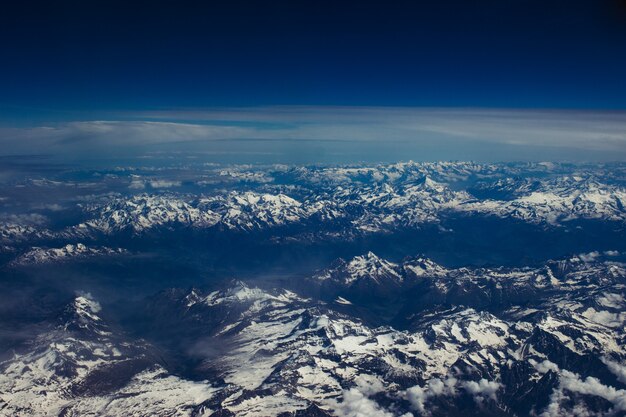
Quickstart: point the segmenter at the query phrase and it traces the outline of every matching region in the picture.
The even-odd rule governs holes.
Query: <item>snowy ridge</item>
[[[128,343],[114,335],[99,315],[100,306],[89,294],[78,296],[67,307],[61,317],[61,323],[53,329],[40,335],[32,344],[33,350],[17,354],[11,359],[0,364],[0,414],[5,415],[144,415],[154,410],[154,415],[168,415],[173,412],[178,412],[184,385],[172,386],[172,379],[160,379],[162,371],[141,342]],[[164,396],[157,400],[156,394],[148,403],[143,390],[138,390],[138,384],[143,384],[146,391],[159,392]],[[114,393],[120,385],[126,385],[122,399],[118,402]],[[188,402],[193,405],[193,399],[186,393]],[[203,386],[201,391],[210,391],[209,387]]]
[[[244,230],[252,230],[285,225],[304,220],[312,214],[313,210],[305,208],[302,203],[284,194],[260,194],[251,192],[239,193],[234,192],[224,197],[217,197],[200,200],[200,207],[213,210],[220,214],[220,223],[229,229]]]
[[[530,184],[522,182],[518,188],[509,188],[510,183],[504,184],[505,188],[515,196],[509,201],[487,200],[465,204],[461,209],[470,212],[480,212],[507,217],[515,217],[530,222],[543,222],[554,224],[575,219],[598,219],[623,222],[626,218],[626,188],[604,184],[592,177],[584,178],[573,176],[566,176],[552,180],[537,182]]]
[[[284,289],[263,289],[238,281],[216,291],[191,290],[166,293],[153,304],[164,314],[149,313],[162,326],[162,316],[171,321],[162,329],[185,329],[208,346],[225,346],[197,351],[206,358],[198,365],[201,372],[212,377],[201,382],[173,375],[153,359],[146,344],[121,339],[101,318],[101,307],[89,294],[77,296],[62,314],[61,324],[35,341],[32,349],[0,364],[0,411],[55,415],[62,412],[83,415],[201,415],[276,416],[286,413],[308,412],[320,416],[349,416],[354,409],[370,410],[368,415],[436,415],[470,408],[479,413],[505,416],[539,414],[558,407],[560,415],[566,415],[575,407],[589,413],[622,410],[621,396],[626,388],[623,372],[626,367],[624,341],[626,266],[615,262],[583,261],[577,256],[538,268],[446,269],[425,258],[413,258],[396,265],[369,253],[342,264],[339,269],[363,279],[367,275],[394,277],[405,276],[400,285],[426,285],[444,295],[454,294],[458,285],[468,294],[479,293],[487,288],[534,288],[533,302],[514,303],[517,291],[507,303],[483,305],[480,298],[465,298],[476,307],[451,306],[448,301],[426,294],[434,303],[413,314],[405,328],[372,325],[357,317],[334,309],[347,305],[314,300]],[[107,381],[107,371],[127,375],[103,391],[98,381]],[[415,307],[414,294],[408,291],[406,307]],[[378,279],[379,285],[396,285],[396,281]],[[590,395],[606,402],[589,401]]]
[[[52,237],[53,233],[40,227],[29,225],[24,225],[8,223],[0,223],[0,242],[12,244],[18,242],[36,240],[40,240]]]
[[[444,309],[437,305],[410,319],[410,330],[397,330],[388,326],[372,327],[359,319],[334,310],[335,303],[326,304],[292,295],[285,296],[284,290],[265,290],[237,285],[231,289],[205,295],[194,292],[194,309],[186,312],[191,317],[215,320],[216,305],[240,306],[240,315],[227,315],[212,334],[234,346],[227,353],[208,357],[202,366],[217,373],[231,388],[221,407],[237,415],[256,416],[315,409],[321,415],[345,415],[340,411],[360,404],[390,415],[429,415],[439,410],[449,410],[459,404],[481,404],[478,409],[499,415],[526,415],[533,411],[527,396],[543,395],[547,402],[554,391],[571,378],[585,379],[584,375],[597,379],[607,391],[624,388],[616,377],[626,362],[626,351],[620,342],[623,338],[624,287],[626,271],[623,265],[612,263],[584,262],[574,257],[535,269],[445,269],[424,258],[409,259],[408,264],[427,265],[432,274],[419,274],[420,280],[451,280],[461,283],[468,292],[481,291],[488,279],[508,286],[540,289],[535,305],[498,308],[498,314],[472,308],[456,307]],[[546,377],[546,371],[539,364],[547,361],[568,370]],[[579,409],[594,407],[569,391]],[[620,406],[619,400],[609,396],[608,407]],[[374,257],[368,254],[356,260],[355,265]],[[562,416],[573,406],[564,402]],[[544,409],[533,410],[539,415]]]
[[[319,206],[303,208],[301,203],[283,194],[273,195],[248,192],[242,194],[232,193],[225,197],[219,196],[189,202],[174,196],[157,196],[147,195],[135,196],[128,199],[118,199],[103,207],[92,207],[90,210],[99,217],[70,229],[69,234],[87,234],[92,230],[108,234],[129,230],[137,234],[159,227],[177,226],[199,228],[211,228],[219,226],[228,229],[247,231],[286,225],[306,219],[319,210]]]
[[[438,224],[448,218],[462,216],[493,216],[506,219],[513,218],[532,224],[558,226],[572,220],[599,220],[623,223],[626,219],[626,187],[600,171],[545,164],[511,165],[460,163],[445,163],[429,164],[403,163],[388,165],[351,167],[261,168],[251,171],[224,171],[218,176],[262,178],[243,190],[230,183],[211,194],[181,194],[173,192],[110,197],[108,201],[89,204],[84,210],[89,219],[56,234],[63,237],[88,237],[95,233],[113,234],[125,231],[140,234],[152,230],[184,227],[253,233],[264,230],[292,226],[320,228],[320,233],[349,237],[354,234],[391,233],[408,228],[416,229],[429,224]],[[6,240],[16,237],[36,238],[36,231],[14,225],[0,228],[0,236]]]
[[[261,416],[263,404],[270,407],[272,415],[313,407],[330,415],[342,415],[337,411],[349,406],[348,402],[357,399],[391,415],[401,415],[408,412],[424,416],[439,408],[448,409],[451,396],[460,401],[478,402],[502,415],[509,415],[505,410],[515,407],[522,415],[531,411],[522,399],[504,405],[517,390],[533,392],[543,389],[545,371],[535,365],[544,361],[563,364],[571,373],[580,376],[587,356],[599,351],[607,357],[625,359],[626,352],[619,342],[624,334],[615,332],[616,323],[591,321],[583,315],[592,313],[583,306],[589,303],[622,309],[623,297],[596,292],[581,300],[579,291],[571,291],[564,298],[579,300],[578,304],[558,302],[559,298],[543,301],[542,310],[550,312],[539,316],[532,308],[513,308],[502,312],[501,317],[471,308],[456,308],[423,314],[413,322],[412,330],[399,331],[387,326],[371,327],[357,319],[333,311],[331,305],[303,302],[302,298],[290,302],[272,303],[239,316],[235,322],[223,323],[225,331],[217,331],[218,335],[227,335],[235,348],[226,355],[207,359],[205,366],[216,370],[226,382],[239,387],[221,406],[238,415]],[[615,265],[588,265],[569,272],[566,280],[576,287],[601,268],[611,270]],[[605,376],[605,387],[621,386],[601,359],[596,359],[599,367],[595,377]],[[529,270],[511,276],[535,286],[536,278]],[[447,387],[448,397],[434,388],[440,383]],[[620,267],[619,278],[613,285],[623,281],[624,268]],[[498,279],[504,279],[503,271],[494,271]],[[559,376],[555,376],[553,388],[558,389]],[[271,299],[269,295],[254,298]],[[587,407],[583,401],[578,408]]]
[[[91,209],[97,213],[99,217],[76,226],[74,232],[79,233],[85,233],[91,229],[106,233],[111,233],[122,230],[130,230],[137,233],[156,227],[177,224],[196,227],[209,227],[215,225],[219,218],[216,214],[206,211],[202,211],[177,197],[141,195],[125,199],[118,199],[105,206]]]
[[[377,284],[383,284],[387,281],[400,284],[404,278],[400,274],[398,265],[380,258],[371,251],[362,256],[356,256],[348,262],[342,260],[338,260],[338,265],[333,268],[325,270],[313,277],[314,280],[320,281],[324,281],[328,280],[341,285],[349,286],[357,281],[370,280]]]
[[[72,259],[83,259],[92,257],[121,255],[129,253],[125,250],[120,248],[115,249],[106,247],[88,247],[80,242],[75,244],[68,244],[60,248],[40,248],[36,247],[25,253],[20,256],[11,263],[14,265],[26,265],[39,264],[51,262],[60,262]]]
[[[426,257],[421,256],[406,258],[402,263],[397,264],[381,258],[371,252],[355,257],[348,262],[338,258],[332,266],[312,276],[310,282],[321,283],[329,281],[348,287],[359,281],[367,280],[380,284],[386,281],[407,287],[418,285],[429,285],[445,294],[455,290],[455,288],[471,286],[485,290],[503,291],[521,289],[548,290],[557,288],[565,293],[576,290],[588,285],[606,285],[618,282],[626,277],[626,270],[624,264],[610,261],[614,252],[608,251],[603,254],[598,252],[576,255],[568,259],[552,261],[540,268],[474,268],[462,267],[453,269],[445,267]],[[596,262],[602,259],[606,262]]]

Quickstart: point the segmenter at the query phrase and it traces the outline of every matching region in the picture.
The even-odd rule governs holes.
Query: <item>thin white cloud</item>
[[[462,145],[469,149],[483,147],[488,154],[494,144],[510,149],[535,149],[535,154],[541,154],[541,149],[552,149],[577,152],[582,160],[591,152],[603,153],[607,159],[626,159],[626,112],[460,109],[345,107],[316,107],[288,106],[200,111],[171,111],[124,114],[124,118],[135,117],[140,121],[94,121],[61,123],[56,125],[27,128],[0,128],[0,154],[96,154],[100,152],[131,151],[144,152],[162,144],[172,144],[183,150],[190,143],[198,144],[228,141],[286,141],[294,143],[376,143],[400,150],[407,147],[419,150],[421,145],[452,150]],[[458,153],[450,152],[451,158],[458,158]],[[248,147],[244,142],[240,148],[245,151]]]
[[[424,135],[432,134],[516,145],[557,146],[600,149],[612,149],[626,145],[626,112],[535,110],[409,108],[377,107],[330,107],[285,106],[279,107],[232,109],[201,111],[167,111],[138,113],[143,117],[153,119],[179,119],[201,121],[225,121],[233,123],[252,123],[285,124],[290,135],[296,133],[303,135],[289,137],[370,140],[398,139],[415,140]],[[298,128],[292,131],[289,126]]]
[[[49,219],[45,216],[37,213],[25,213],[23,214],[0,214],[0,223],[27,226],[42,226],[48,223]]]
[[[143,151],[151,146],[168,143],[181,143],[208,140],[238,138],[249,134],[248,130],[232,126],[209,126],[192,124],[143,121],[128,122],[120,121],[92,121],[88,122],[75,122],[63,123],[53,127],[15,128],[6,128],[0,129],[0,142],[3,146],[1,151],[3,155],[22,154],[84,154],[120,150],[127,151],[136,148]]]
[[[182,182],[180,181],[166,180],[162,179],[160,180],[154,180],[150,181],[150,186],[153,188],[167,188],[178,187],[182,185]]]
[[[145,189],[145,182],[142,180],[137,178],[133,178],[131,182],[128,187],[129,189],[136,190],[141,190]]]

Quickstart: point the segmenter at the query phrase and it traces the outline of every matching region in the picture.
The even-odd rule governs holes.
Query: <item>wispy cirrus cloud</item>
[[[134,155],[166,146],[170,150],[218,150],[236,142],[257,142],[256,151],[268,148],[275,150],[276,146],[258,144],[264,142],[285,142],[295,151],[300,144],[319,144],[326,152],[357,153],[382,151],[414,159],[471,159],[494,160],[519,159],[569,159],[626,160],[626,112],[535,110],[399,108],[305,106],[138,112],[119,114],[119,120],[69,122],[26,128],[0,128],[0,142],[2,155],[21,154],[83,155],[88,154]],[[228,149],[249,149],[248,144]]]
[[[0,140],[4,146],[3,154],[17,153],[28,154],[33,153],[79,151],[85,149],[101,147],[114,149],[119,148],[129,148],[167,143],[187,142],[197,140],[209,140],[240,137],[245,134],[243,130],[234,126],[209,126],[185,123],[175,123],[152,121],[83,121],[61,123],[51,126],[44,126],[25,128],[6,128],[0,129]]]
[[[321,138],[339,140],[416,140],[429,134],[439,134],[452,137],[521,145],[536,145],[590,148],[596,149],[609,148],[626,144],[626,112],[614,111],[608,112],[592,111],[487,109],[453,108],[336,107],[322,107],[290,106],[243,109],[141,112],[137,114],[147,119],[160,120],[174,119],[210,122],[253,123],[283,126],[279,131],[293,138]]]

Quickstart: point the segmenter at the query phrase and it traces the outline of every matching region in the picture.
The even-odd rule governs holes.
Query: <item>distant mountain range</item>
[[[418,229],[425,224],[437,224],[446,218],[478,216],[512,219],[532,224],[555,227],[577,220],[593,220],[615,222],[623,225],[626,220],[626,189],[622,177],[608,177],[595,169],[572,166],[534,165],[527,167],[451,163],[447,164],[402,164],[357,168],[282,169],[268,168],[263,173],[264,181],[251,184],[246,180],[257,176],[231,173],[226,178],[242,179],[241,184],[226,183],[227,188],[211,193],[177,193],[170,189],[153,194],[143,193],[99,198],[97,203],[80,204],[84,220],[66,228],[51,230],[13,221],[4,222],[0,230],[0,237],[5,243],[29,240],[61,239],[72,240],[127,233],[138,235],[165,229],[188,228],[251,233],[268,230],[291,234],[300,239],[310,239],[314,230],[319,238],[349,238],[357,234],[392,233],[409,228]],[[57,182],[36,182],[30,186],[63,186]],[[226,176],[221,170],[219,178]]]

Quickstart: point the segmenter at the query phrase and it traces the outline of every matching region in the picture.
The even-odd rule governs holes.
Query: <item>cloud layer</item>
[[[392,159],[403,154],[408,159],[424,160],[435,159],[517,160],[529,159],[626,160],[626,112],[590,112],[578,111],[396,108],[340,107],[303,107],[295,106],[210,110],[143,112],[120,114],[120,120],[67,122],[54,125],[25,128],[0,128],[0,155],[33,154],[47,154],[63,156],[124,155],[134,156],[153,151],[180,151],[218,153],[222,151],[234,153],[241,152],[267,153],[309,151],[314,148],[329,154],[356,154],[357,159],[367,159],[367,151],[382,159]]]

